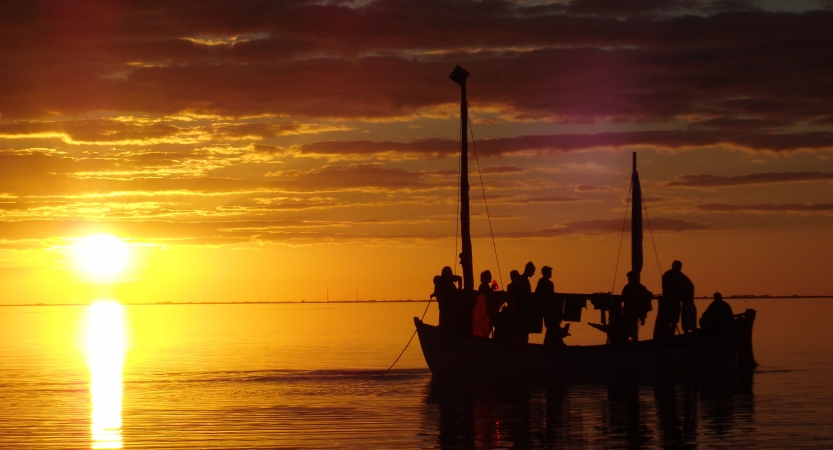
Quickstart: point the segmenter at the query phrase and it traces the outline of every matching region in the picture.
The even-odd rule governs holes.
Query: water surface
[[[829,326],[833,302],[819,299],[729,301],[737,313],[749,307],[758,310],[754,344],[760,367],[752,373],[708,379],[657,379],[636,384],[576,382],[547,386],[459,387],[433,382],[415,340],[393,370],[381,379],[378,375],[395,359],[413,332],[412,316],[422,316],[426,303],[171,305],[20,306],[0,309],[0,448],[547,448],[561,446],[596,448],[690,448],[715,446],[833,448],[833,391],[827,386],[833,375],[833,327]],[[604,335],[584,324],[574,324],[569,344],[602,343]],[[431,306],[425,321],[436,324],[436,305]],[[596,312],[586,310],[584,320],[597,321]],[[650,325],[641,334],[650,336]],[[699,311],[708,303],[698,301]]]

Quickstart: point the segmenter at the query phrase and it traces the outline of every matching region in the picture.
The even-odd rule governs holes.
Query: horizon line
[[[172,302],[168,301],[160,302],[148,302],[126,303],[118,302],[124,305],[131,306],[166,305],[203,305],[214,304],[218,305],[235,304],[316,304],[339,303],[411,303],[437,302],[436,300],[420,299],[376,300],[371,299],[369,300],[309,300],[287,301],[229,301],[207,302]],[[797,298],[801,299],[816,298],[833,298],[833,295],[765,295],[740,295],[724,296],[723,299],[793,299]],[[88,303],[31,303],[9,304],[0,304],[0,307],[27,306],[86,306],[94,302]],[[706,296],[701,296],[694,299],[709,299],[712,297]]]

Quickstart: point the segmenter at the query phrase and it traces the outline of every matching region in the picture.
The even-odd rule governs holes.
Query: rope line
[[[474,152],[479,175],[485,208],[487,214],[487,218],[490,230],[490,233],[493,245],[494,254],[497,264],[499,277],[501,281],[501,286],[504,286],[501,269],[500,268],[498,254],[496,249],[496,245],[489,212],[485,191],[485,187],[483,182],[481,168],[480,170],[478,154],[476,150],[475,139],[473,133],[473,128],[470,116],[468,118],[470,134],[472,139],[472,145]]]
[[[616,279],[618,272],[618,268],[620,260],[622,246],[625,232],[625,228],[627,223],[627,215],[629,207],[631,194],[633,185],[633,181],[632,179],[629,188],[628,196],[626,202],[626,206],[625,215],[623,221],[623,225],[620,240],[619,250],[618,250],[613,280],[613,286],[611,292],[615,292]]]
[[[411,343],[413,339],[417,332],[416,328],[414,332],[403,349],[399,355],[387,370],[380,375],[379,374],[379,379],[380,378],[387,374],[394,366],[400,359]],[[425,310],[420,320],[423,321],[426,314],[431,303],[430,297]]]

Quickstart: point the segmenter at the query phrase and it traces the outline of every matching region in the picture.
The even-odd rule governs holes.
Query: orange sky
[[[812,2],[792,2],[789,10],[770,2],[628,2],[617,7],[590,0],[551,2],[428,1],[354,2],[103,2],[35,1],[7,6],[0,18],[0,282],[4,287],[1,303],[77,303],[108,295],[127,302],[324,300],[361,299],[426,298],[432,289],[431,277],[455,260],[459,87],[447,78],[456,63],[466,68],[473,130],[503,278],[529,260],[554,267],[556,290],[591,292],[612,290],[630,170],[630,152],[636,151],[657,253],[646,227],[644,284],[659,292],[659,271],[678,258],[697,287],[697,294],[833,294],[828,262],[833,258],[833,84],[831,58],[833,13]],[[110,233],[130,243],[131,262],[115,282],[99,283],[80,272],[71,248],[80,237]],[[500,282],[473,154],[472,197],[475,273],[489,268]],[[615,285],[622,287],[629,249],[626,239]]]

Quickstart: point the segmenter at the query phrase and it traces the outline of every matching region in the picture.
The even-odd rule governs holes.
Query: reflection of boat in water
[[[750,432],[756,429],[752,371],[740,370],[730,376],[710,377],[700,376],[662,377],[640,382],[629,380],[605,383],[575,381],[542,385],[512,384],[470,386],[432,381],[427,387],[424,402],[425,427],[429,436],[434,436],[436,448],[469,448],[688,448],[726,446],[750,447]]]
[[[425,360],[435,378],[470,381],[494,378],[545,380],[568,377],[647,376],[678,372],[700,372],[756,365],[753,355],[751,341],[755,310],[748,310],[734,316],[734,329],[731,333],[711,334],[697,332],[673,337],[659,341],[649,340],[639,341],[636,315],[627,326],[630,340],[614,344],[583,346],[552,346],[512,342],[501,342],[488,337],[488,332],[477,332],[479,318],[471,318],[474,310],[496,311],[495,304],[503,304],[503,299],[514,300],[505,293],[475,293],[469,218],[467,132],[468,118],[465,83],[468,72],[457,66],[450,76],[462,89],[461,113],[462,131],[460,189],[460,214],[462,245],[460,260],[463,271],[463,289],[452,299],[439,299],[441,315],[440,326],[432,326],[414,318]],[[634,152],[632,180],[633,205],[631,221],[632,269],[638,283],[642,267],[642,206],[641,191]],[[597,294],[560,294],[585,302],[589,299],[596,308],[601,310],[602,324],[593,326],[607,332],[613,325],[606,323],[605,314],[623,297],[609,293]],[[444,300],[447,318],[455,308],[454,320],[443,320]],[[492,305],[485,308],[471,308],[477,302]]]

